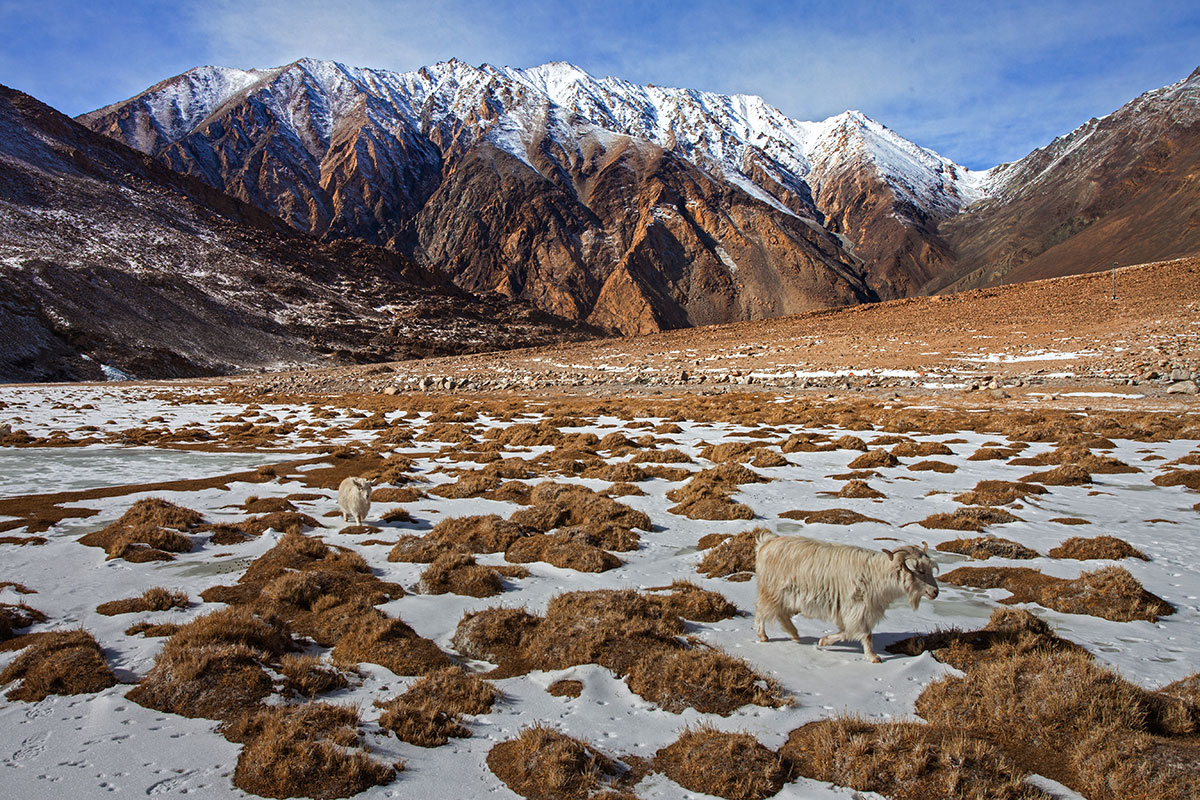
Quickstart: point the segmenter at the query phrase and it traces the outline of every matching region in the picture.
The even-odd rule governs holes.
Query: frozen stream
[[[140,447],[134,448],[106,445],[83,447],[41,448],[0,448],[0,497],[88,490],[106,487],[208,477],[252,469],[267,463],[278,463],[288,459],[276,453],[255,453],[211,452]]]

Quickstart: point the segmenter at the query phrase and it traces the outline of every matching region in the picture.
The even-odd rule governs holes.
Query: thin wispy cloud
[[[308,55],[360,66],[407,70],[454,57],[469,62],[529,67],[550,60],[567,60],[597,75],[616,75],[637,82],[759,95],[797,119],[820,119],[855,107],[917,142],[976,169],[1016,158],[1147,90],[1185,77],[1200,61],[1200,12],[1193,2],[986,2],[840,3],[788,2],[531,2],[349,0],[336,4],[311,0],[267,0],[256,2],[188,0],[169,6],[149,0],[119,3],[52,0],[38,5],[0,0],[0,27],[11,33],[0,56],[0,77],[73,115],[129,96],[164,78],[205,62],[244,67],[277,66]]]

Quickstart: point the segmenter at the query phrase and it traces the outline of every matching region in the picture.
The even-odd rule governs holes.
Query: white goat
[[[371,505],[370,500],[372,489],[372,482],[362,477],[347,477],[339,485],[337,502],[344,521],[353,516],[356,524],[361,524],[368,513]]]
[[[755,631],[760,641],[767,641],[765,628],[768,621],[776,620],[794,641],[800,639],[790,617],[795,614],[836,623],[839,633],[822,637],[817,645],[825,646],[844,640],[860,640],[866,658],[875,664],[882,661],[873,649],[872,630],[895,600],[906,595],[915,611],[922,597],[936,598],[939,592],[927,544],[923,549],[910,545],[880,552],[850,545],[825,542],[799,536],[784,536],[763,530],[756,539],[757,598],[755,612]]]

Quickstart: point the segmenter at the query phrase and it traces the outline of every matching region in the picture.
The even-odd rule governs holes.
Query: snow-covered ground
[[[791,730],[816,719],[849,712],[873,720],[912,719],[915,700],[927,683],[952,670],[929,656],[890,655],[881,648],[913,634],[951,626],[980,628],[1007,592],[942,586],[941,596],[914,611],[899,603],[875,630],[883,665],[867,664],[857,643],[818,649],[814,640],[831,629],[823,622],[796,619],[803,643],[791,643],[774,629],[770,643],[757,643],[752,628],[755,583],[706,578],[696,572],[698,540],[707,533],[735,533],[757,526],[871,547],[925,540],[931,545],[970,534],[902,526],[960,506],[951,497],[985,479],[1015,480],[1037,468],[967,458],[996,435],[962,432],[932,436],[909,432],[916,441],[947,441],[954,455],[934,457],[959,467],[953,474],[905,470],[908,459],[868,481],[886,500],[832,498],[843,483],[833,479],[859,451],[791,452],[788,466],[756,469],[772,481],[742,486],[735,498],[757,512],[754,521],[702,521],[671,514],[665,492],[679,484],[651,478],[638,484],[647,495],[618,498],[653,520],[637,551],[619,554],[623,566],[597,575],[530,563],[531,577],[508,582],[505,594],[485,599],[414,592],[423,564],[387,562],[388,548],[339,534],[332,490],[314,490],[292,479],[186,492],[136,492],[81,502],[100,513],[51,527],[44,546],[0,545],[0,581],[22,582],[37,594],[0,590],[0,603],[27,602],[50,618],[31,630],[85,628],[96,636],[120,680],[133,682],[148,671],[164,640],[123,634],[138,619],[184,623],[221,606],[197,601],[207,587],[229,583],[281,537],[274,532],[233,547],[205,545],[170,562],[132,564],[76,543],[79,535],[105,526],[141,497],[156,496],[199,510],[212,523],[247,516],[237,508],[248,496],[279,497],[308,491],[323,498],[295,503],[328,527],[309,533],[359,552],[381,578],[414,591],[381,607],[453,655],[452,635],[464,613],[497,605],[521,606],[540,614],[554,595],[572,590],[657,587],[682,578],[723,594],[745,613],[717,623],[688,623],[692,633],[777,679],[796,699],[790,708],[744,707],[727,718],[693,711],[671,714],[632,693],[621,679],[595,664],[496,681],[505,697],[492,712],[470,720],[471,736],[431,750],[403,743],[374,724],[380,712],[371,702],[394,697],[415,680],[364,664],[361,684],[322,698],[359,707],[375,757],[407,764],[394,783],[367,791],[364,797],[516,797],[484,764],[489,749],[538,719],[615,755],[651,756],[696,721],[754,734],[766,747],[779,748]],[[1142,442],[1119,440],[1108,454],[1144,470],[1137,474],[1096,475],[1092,486],[1062,486],[1010,508],[1025,521],[993,527],[990,532],[1044,553],[1070,536],[1118,535],[1151,558],[1119,562],[1147,588],[1178,608],[1159,622],[1118,622],[1030,607],[1057,630],[1139,685],[1154,689],[1195,672],[1200,659],[1200,540],[1196,536],[1195,496],[1181,487],[1162,488],[1150,483],[1160,465],[1193,452],[1192,441]],[[240,747],[214,732],[215,723],[152,711],[125,699],[126,684],[91,695],[52,696],[36,704],[0,699],[0,794],[11,798],[96,797],[104,793],[243,797],[230,781]],[[289,447],[313,442],[295,434],[279,448],[255,454],[94,445],[84,448],[0,448],[0,498],[226,474],[286,460]],[[87,426],[106,431],[147,424],[174,428],[194,422],[211,430],[244,407],[201,395],[182,403],[151,387],[0,388],[0,421],[40,436]],[[384,529],[374,539],[424,531],[446,517],[517,511],[513,502],[429,497],[404,505],[414,522],[380,523],[379,517],[400,504],[375,503],[369,522]],[[375,431],[346,429],[361,414],[266,404],[243,415],[322,424],[332,432],[325,444],[369,439]],[[195,604],[187,610],[111,617],[95,613],[99,602],[135,596],[154,585],[186,591]],[[667,440],[694,459],[691,470],[712,466],[698,455],[704,445],[736,440],[750,429],[723,422],[685,422]],[[785,510],[845,507],[883,521],[846,526],[802,523],[779,517]],[[453,480],[437,468],[473,466],[432,455],[438,443],[417,442],[396,452],[414,454],[417,472],[434,484]],[[1041,558],[1011,564],[1066,578],[1110,564]],[[860,793],[799,778],[776,796],[784,798],[865,797]],[[631,423],[665,421],[596,416],[571,432],[645,434]],[[702,797],[654,773],[634,788],[642,798]],[[577,699],[551,696],[545,688],[563,677],[584,682]],[[965,556],[935,552],[943,572],[969,562]],[[869,444],[879,433],[825,428],[816,432],[858,435]],[[506,456],[534,457],[549,448],[509,448]],[[1085,518],[1091,525],[1067,526],[1050,520],[1066,517]],[[807,429],[782,424],[773,440]],[[601,490],[608,482],[557,477]],[[477,556],[479,563],[504,564],[503,554]],[[419,433],[429,416],[405,420]],[[1032,443],[1023,457],[1054,447]],[[509,424],[481,417],[484,427]],[[1,669],[15,654],[0,653]]]

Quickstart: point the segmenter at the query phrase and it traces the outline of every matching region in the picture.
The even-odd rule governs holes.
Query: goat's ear
[[[889,550],[885,548],[880,549],[884,555],[885,554],[888,558],[892,558],[894,554],[893,551]]]

